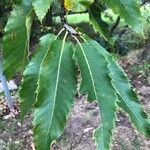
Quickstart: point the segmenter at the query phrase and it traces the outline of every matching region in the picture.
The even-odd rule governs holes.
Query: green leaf
[[[119,65],[115,62],[112,56],[103,48],[96,42],[90,39],[89,38],[88,43],[93,46],[106,58],[109,63],[109,69],[111,72],[110,76],[112,79],[113,84],[117,92],[117,95],[120,101],[118,101],[118,105],[123,108],[126,113],[128,114],[131,119],[132,122],[139,132],[144,134],[145,136],[150,137],[150,120],[149,120],[147,115],[143,110],[139,101],[138,95],[133,91],[131,86],[126,75]]]
[[[41,23],[44,18],[47,12],[50,7],[53,0],[32,0],[32,4],[34,8],[35,12],[37,16],[40,21]]]
[[[8,79],[9,79],[18,71],[22,71],[28,61],[28,49],[30,30],[32,22],[33,14],[31,13],[32,9],[30,0],[23,0],[21,4],[19,5],[15,5],[15,6],[8,20],[7,24],[5,28],[5,33],[3,39],[3,54],[5,59],[4,60],[4,73],[7,78]]]
[[[34,127],[34,131],[33,129],[36,148],[38,150],[49,150],[52,143],[55,140],[60,136],[64,129],[66,121],[66,118],[69,114],[70,110],[72,107],[74,102],[74,98],[76,89],[76,84],[75,71],[74,62],[72,59],[72,54],[73,52],[71,44],[65,43],[65,37],[63,41],[57,40],[52,43],[41,65],[40,70],[38,82],[37,97],[37,101],[35,105],[34,122],[33,121]]]
[[[114,13],[118,14],[121,18],[123,18],[128,25],[132,27],[134,31],[138,32],[142,32],[141,15],[138,3],[136,0],[104,0],[109,8],[111,8],[114,12]]]
[[[96,32],[97,32],[105,38],[105,40],[110,41],[110,38],[108,34],[109,33],[109,29],[107,23],[102,20],[101,15],[101,9],[99,5],[95,2],[89,7],[89,14],[90,22],[92,25],[95,31]]]
[[[37,87],[37,83],[39,72],[40,66],[45,55],[49,48],[51,44],[55,39],[55,36],[53,35],[48,34],[42,37],[41,37],[39,45],[38,43],[37,52],[30,62],[27,66],[25,70],[23,76],[24,74],[23,80],[20,91],[20,98],[21,110],[22,118],[33,106],[33,105],[35,102],[36,93],[35,92]]]
[[[70,10],[74,12],[81,12],[86,10],[94,1],[95,0],[70,0],[71,2],[71,6]]]
[[[97,148],[100,150],[107,150],[109,149],[112,136],[112,130],[114,129],[116,116],[116,103],[117,99],[116,92],[111,82],[111,77],[110,79],[109,73],[110,73],[107,65],[108,65],[107,61],[103,55],[93,46],[87,43],[83,43],[78,45],[75,50],[75,57],[79,66],[81,73],[82,81],[80,90],[82,94],[83,93],[87,92],[88,94],[88,99],[92,101],[96,100],[98,102],[100,110],[101,118],[101,125],[96,131],[94,135],[96,140]]]

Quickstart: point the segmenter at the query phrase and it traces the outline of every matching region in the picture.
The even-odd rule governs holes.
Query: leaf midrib
[[[126,100],[124,100],[125,98],[122,97],[121,93],[118,91],[118,88],[116,87],[116,84],[114,83],[113,77],[111,77],[112,78],[112,83],[114,85],[115,90],[116,90],[117,94],[120,96],[121,99],[122,99],[122,101],[124,101],[125,104],[126,104],[127,107],[129,108],[129,110],[131,111],[132,115],[134,115],[137,119],[139,122],[142,122],[139,120],[139,117],[133,113],[134,113],[132,109],[130,109],[130,104],[127,103]],[[109,57],[108,56],[104,56],[104,53],[103,56],[106,58],[110,65],[108,65],[108,67],[111,73],[113,73],[114,71],[112,71],[112,69],[111,69],[111,63],[116,63],[111,59],[111,62],[109,57],[111,56],[109,55]],[[118,68],[119,67],[121,71],[122,70],[123,71],[122,68],[116,64]],[[128,82],[128,85],[129,85],[129,82]],[[108,53],[109,54],[109,53]],[[124,74],[124,73],[123,73]],[[110,74],[111,75],[111,74]],[[126,76],[125,76],[126,77]]]
[[[129,16],[131,16],[132,19],[133,17],[126,7],[123,3],[122,0],[120,0],[120,3],[123,7]],[[125,19],[126,21],[126,18]]]
[[[47,137],[46,135],[46,140],[45,141],[49,140],[48,139],[48,136],[49,134],[52,121],[54,113],[55,106],[56,102],[56,98],[58,87],[59,77],[60,73],[60,69],[62,58],[64,48],[65,44],[66,34],[65,36],[62,43],[61,51],[59,59],[58,68],[56,82],[55,90],[54,97],[53,105],[52,110],[53,110],[52,113],[50,121],[48,128]],[[47,150],[45,149],[46,145],[46,141],[45,143],[44,150]]]
[[[121,4],[125,9],[129,16],[131,16],[133,15],[130,15],[129,11],[128,10],[124,4],[123,4],[122,0],[120,0]],[[131,18],[132,18],[133,17],[131,17]]]
[[[84,52],[83,48],[78,39],[75,40],[77,40],[80,47],[85,58],[88,68],[88,70],[89,70],[92,82],[92,84],[93,86],[96,99],[98,102],[98,98],[95,86],[95,84],[91,70],[91,68],[88,62],[88,60],[86,54]],[[101,126],[102,132],[102,136],[104,136],[103,133],[103,122],[101,119]],[[104,141],[103,142],[104,144]]]
[[[87,64],[90,75],[93,87],[96,99],[98,102],[98,98],[95,86],[95,84],[93,76],[90,65],[89,64],[86,54],[85,54],[82,46],[79,42],[79,45],[82,51],[84,57]]]

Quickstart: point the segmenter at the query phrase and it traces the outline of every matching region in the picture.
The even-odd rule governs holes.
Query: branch
[[[111,26],[109,34],[111,38],[112,36],[112,35],[117,26],[119,25],[120,21],[120,16],[118,16],[114,24]]]
[[[84,14],[88,13],[87,9],[86,11],[76,12],[69,12],[68,15],[69,15],[78,14],[76,15],[80,14]],[[62,13],[57,13],[53,14],[53,17],[57,17],[62,15]]]
[[[146,4],[146,3],[150,3],[150,0],[142,0],[142,2],[140,6],[142,6]]]
[[[63,26],[67,21],[66,20],[66,11],[64,7],[64,0],[61,0],[61,16],[60,14],[61,18],[61,22]]]

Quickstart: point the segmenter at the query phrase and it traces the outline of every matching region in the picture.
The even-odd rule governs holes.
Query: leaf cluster
[[[131,86],[125,73],[111,55],[98,43],[90,38],[86,35],[82,35],[66,23],[64,25],[62,30],[56,35],[49,33],[41,37],[36,49],[36,52],[30,61],[29,58],[29,51],[31,27],[36,14],[41,23],[50,8],[54,4],[52,0],[23,0],[14,6],[5,28],[5,33],[3,37],[3,54],[5,59],[4,66],[4,72],[8,80],[11,78],[18,72],[23,72],[23,78],[20,90],[20,99],[22,118],[32,108],[34,108],[33,133],[35,145],[37,150],[49,150],[52,143],[62,134],[65,127],[68,116],[74,104],[74,97],[77,92],[76,65],[77,63],[81,72],[82,82],[79,91],[82,94],[87,94],[90,102],[96,101],[99,107],[101,118],[101,125],[95,130],[94,135],[95,140],[98,150],[109,150],[114,129],[115,128],[116,114],[119,107],[123,109],[129,116],[133,124],[138,131],[148,137],[150,137],[150,122],[147,115],[143,110],[139,102],[139,98]],[[63,2],[57,1],[62,8],[62,20],[65,16],[64,9],[68,12],[77,12],[88,11],[90,22],[96,32],[97,32],[107,40],[111,42],[108,32],[108,27],[102,19],[101,16],[101,8],[100,1],[86,0],[71,0]],[[134,0],[128,0],[124,1],[120,0],[104,0],[107,7],[112,9],[116,13],[130,26],[137,31],[141,31],[139,4]],[[63,39],[60,38],[60,34],[65,30],[66,31]]]

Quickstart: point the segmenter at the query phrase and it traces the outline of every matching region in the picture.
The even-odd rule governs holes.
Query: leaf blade
[[[116,103],[117,99],[116,92],[111,82],[111,78],[109,76],[109,71],[107,67],[107,63],[105,58],[93,47],[87,43],[83,43],[85,44],[81,44],[81,46],[77,47],[75,51],[75,57],[77,60],[81,72],[82,80],[81,87],[80,91],[83,93],[87,92],[88,94],[88,98],[92,100],[97,100],[99,105],[102,123],[100,127],[96,130],[94,136],[96,141],[97,147],[97,149],[101,150],[105,149],[107,150],[111,147],[110,146],[112,135],[112,130],[113,132],[116,116]],[[102,89],[101,85],[102,86],[104,87]],[[105,90],[106,91],[108,92],[106,94]]]
[[[4,60],[4,73],[7,79],[9,79],[18,71],[23,70],[25,66],[28,61],[28,52],[29,36],[30,32],[29,28],[31,27],[32,21],[26,22],[27,16],[32,20],[33,15],[29,15],[31,12],[32,11],[31,2],[26,0],[22,0],[24,1],[19,5],[15,5],[15,6],[10,16],[6,26],[4,30],[5,32],[3,39],[3,54],[5,59]]]
[[[148,137],[150,137],[150,121],[147,114],[144,112],[140,104],[138,95],[133,91],[129,82],[127,76],[121,68],[114,60],[112,56],[103,48],[96,42],[92,40],[88,40],[89,44],[90,44],[96,47],[94,48],[101,49],[101,54],[106,57],[109,62],[109,68],[111,72],[110,77],[112,78],[112,82],[117,92],[117,96],[119,100],[117,103],[129,116],[132,122],[138,131]]]
[[[41,23],[44,18],[47,12],[50,7],[53,0],[43,0],[45,1],[41,0],[32,0],[32,4],[33,6],[37,16]]]
[[[109,8],[113,10],[115,13],[120,15],[120,17],[124,19],[126,23],[130,26],[137,32],[142,32],[141,17],[140,9],[138,8],[140,8],[136,0],[104,0]]]
[[[90,5],[89,10],[89,18],[94,30],[104,37],[105,39],[106,40],[110,42],[110,38],[108,34],[109,33],[109,29],[107,23],[102,20],[101,15],[101,9],[95,1],[94,3]]]
[[[58,40],[57,40],[52,43],[52,44],[41,66],[39,75],[37,101],[35,105],[34,122],[33,121],[34,127],[34,137],[37,149],[38,150],[46,150],[50,148],[50,144],[56,139],[59,137],[63,130],[65,125],[66,119],[72,107],[73,103],[73,98],[75,93],[76,87],[76,80],[74,75],[75,73],[74,67],[74,63],[71,57],[72,55],[72,50],[69,44],[63,42]]]
[[[56,36],[48,34],[41,37],[41,38],[37,48],[37,52],[30,62],[27,66],[25,70],[23,75],[24,75],[20,91],[20,96],[21,112],[21,116],[24,117],[27,112],[32,108],[35,101],[36,93],[35,95],[36,90],[38,77],[39,73],[40,66],[44,57],[45,56],[48,49],[53,41],[54,41],[55,37]]]

